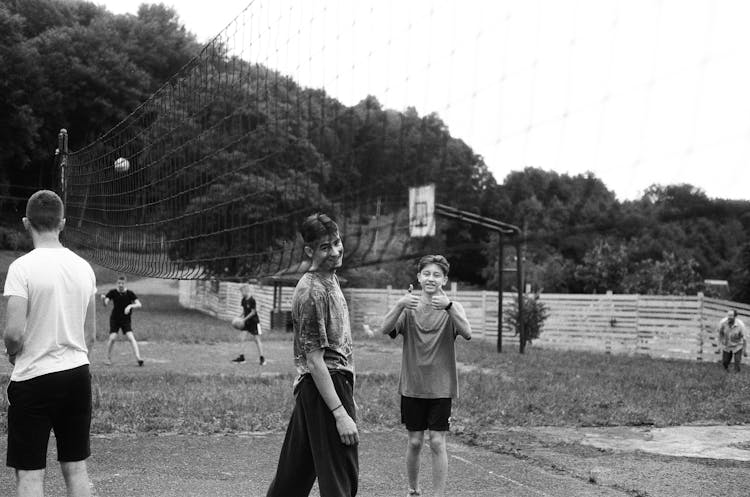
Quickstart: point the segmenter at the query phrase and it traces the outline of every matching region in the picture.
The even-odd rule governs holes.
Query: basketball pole
[[[498,244],[499,248],[498,253],[498,324],[497,347],[497,352],[502,353],[502,331],[503,301],[503,286],[504,264],[503,260],[504,246],[502,233],[498,233]]]
[[[64,206],[67,206],[66,197],[67,199],[67,176],[66,178],[67,171],[68,153],[69,155],[68,144],[68,137],[66,128],[62,128],[59,132],[58,137],[58,146],[55,154],[58,156],[58,164],[60,177],[59,181],[60,191]]]
[[[514,244],[516,249],[517,267],[518,318],[519,352],[524,354],[526,337],[523,319],[523,293],[522,280],[523,260],[521,252],[522,242],[522,232],[520,228],[514,225],[442,204],[435,203],[435,213],[443,216],[469,224],[482,227],[497,232],[500,238],[500,254],[498,280],[498,340],[497,351],[502,353],[502,252],[503,244],[502,237],[507,235],[515,237]]]

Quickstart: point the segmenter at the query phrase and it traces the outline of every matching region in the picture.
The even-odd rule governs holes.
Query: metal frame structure
[[[523,283],[522,230],[514,225],[442,204],[435,203],[435,214],[449,218],[497,232],[499,236],[498,285],[498,320],[497,343],[497,352],[502,352],[502,330],[503,302],[502,294],[504,268],[503,263],[504,236],[514,236],[513,242],[516,249],[516,256],[517,266],[516,271],[519,313],[518,318],[519,351],[522,355],[525,351],[526,335],[523,317]]]

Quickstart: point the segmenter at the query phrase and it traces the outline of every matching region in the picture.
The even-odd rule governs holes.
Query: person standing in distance
[[[68,496],[87,497],[92,495],[85,460],[90,456],[91,382],[89,355],[96,336],[96,279],[90,264],[60,244],[59,235],[65,225],[63,204],[59,196],[51,191],[39,190],[28,199],[23,225],[32,237],[34,250],[10,263],[3,293],[8,299],[4,342],[9,362],[14,365],[7,391],[9,405],[7,419],[8,425],[7,466],[15,468],[18,497],[42,496],[50,431],[54,430],[58,456]]]
[[[722,351],[722,365],[727,372],[734,356],[734,370],[740,373],[740,366],[742,355],[747,353],[747,344],[746,329],[744,324],[737,316],[737,311],[734,309],[728,311],[726,317],[721,320],[718,327],[718,333],[719,341]]]
[[[298,374],[293,387],[295,403],[281,451],[275,476],[267,492],[267,497],[297,497],[308,496],[317,476],[321,497],[355,497],[358,487],[358,445],[359,439],[353,395],[354,375],[353,350],[348,308],[335,273],[342,264],[344,249],[337,224],[327,215],[319,213],[307,217],[301,227],[304,251],[310,262],[309,269],[301,277],[295,289],[292,300],[292,317],[294,332],[294,359]]]
[[[111,366],[112,362],[111,356],[115,341],[119,330],[126,336],[130,343],[134,353],[138,366],[143,366],[144,362],[140,355],[138,344],[135,338],[132,327],[132,310],[143,307],[136,294],[126,287],[127,278],[123,275],[118,277],[116,289],[112,289],[106,294],[101,296],[105,307],[111,302],[113,303],[113,309],[110,316],[110,328],[107,349],[107,364]]]
[[[248,336],[253,336],[257,347],[259,358],[259,364],[262,366],[266,364],[266,360],[263,354],[263,349],[261,339],[262,332],[255,299],[251,294],[249,284],[241,284],[240,289],[242,296],[241,302],[242,312],[240,318],[244,321],[239,335],[240,349],[240,353],[237,358],[231,360],[232,362],[240,364],[245,362],[245,346]]]
[[[403,337],[402,364],[399,386],[401,398],[401,418],[408,432],[406,463],[409,488],[408,495],[421,495],[419,480],[420,454],[423,446],[425,429],[430,431],[429,439],[432,456],[433,488],[435,497],[444,497],[446,484],[448,463],[446,441],[453,399],[458,398],[458,381],[455,352],[455,340],[459,335],[467,340],[471,339],[471,328],[464,309],[460,303],[450,300],[443,290],[448,281],[449,263],[442,255],[428,255],[421,258],[418,264],[417,279],[422,289],[421,296],[413,295],[411,284],[408,291],[386,314],[381,325],[381,332],[395,339],[400,333]]]

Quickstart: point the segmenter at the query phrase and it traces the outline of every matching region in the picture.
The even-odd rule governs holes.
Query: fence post
[[[481,306],[482,310],[482,334],[486,336],[487,332],[487,312],[486,305],[487,295],[487,291],[483,289],[482,294],[482,302]]]
[[[636,293],[636,317],[635,321],[636,341],[636,348],[635,353],[638,354],[640,353],[641,330],[640,315],[640,309],[641,295]]]
[[[610,328],[612,328],[616,325],[616,321],[614,317],[614,312],[613,293],[610,289],[606,291],[605,304],[606,308],[609,315],[609,320]],[[611,330],[607,330],[607,332],[605,335],[605,353],[610,354],[612,353],[612,339],[610,334]]]
[[[704,312],[704,296],[703,292],[698,292],[697,296],[698,312],[699,339],[699,347],[697,361],[703,362],[704,336],[704,325],[705,321]]]

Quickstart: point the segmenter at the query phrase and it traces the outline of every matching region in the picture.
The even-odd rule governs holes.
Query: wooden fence
[[[601,295],[561,294],[542,294],[539,299],[548,309],[549,315],[539,339],[533,341],[533,346],[571,350],[581,350],[617,354],[640,354],[661,358],[672,358],[714,362],[718,357],[716,326],[729,308],[735,308],[745,323],[750,325],[750,305],[701,296],[658,296],[608,294]],[[204,281],[180,281],[180,303],[185,307],[197,309],[228,321],[241,312],[239,284]],[[360,334],[366,324],[375,330],[386,311],[403,295],[404,289],[343,289],[349,307],[353,333]],[[466,310],[475,337],[497,340],[497,291],[458,291],[455,284],[448,292],[451,298],[461,302]],[[279,309],[273,309],[273,286],[251,285],[251,291],[258,305],[262,327],[270,329],[272,312],[289,312],[293,288],[283,287]],[[503,322],[503,349],[518,348],[518,338],[508,324]],[[503,295],[503,309],[510,307],[518,296],[506,291]]]

